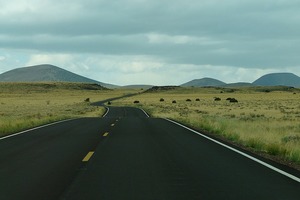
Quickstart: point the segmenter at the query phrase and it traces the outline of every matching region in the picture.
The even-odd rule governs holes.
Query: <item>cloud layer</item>
[[[289,71],[299,75],[300,71],[298,55],[300,51],[300,2],[296,0],[268,0],[262,1],[254,0],[250,1],[230,0],[225,1],[209,0],[198,1],[194,0],[118,0],[112,1],[100,0],[62,0],[56,4],[49,0],[0,0],[0,73],[13,68],[43,63],[51,63],[80,74],[88,76],[98,80],[119,84],[132,84],[134,80],[140,83],[165,84],[179,84],[192,78],[200,78],[207,76],[221,79],[228,82],[242,81],[252,81],[263,73],[268,72]]]

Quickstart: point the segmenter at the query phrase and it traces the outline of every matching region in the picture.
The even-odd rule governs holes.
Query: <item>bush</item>
[[[287,152],[288,151],[280,146],[282,145],[277,144],[268,144],[266,148],[267,152],[271,155],[277,156],[275,155],[284,156]]]
[[[87,102],[90,102],[90,98],[88,98],[83,101]]]
[[[246,140],[246,146],[247,146],[260,151],[261,150],[262,150],[265,144],[261,141],[259,139],[253,138],[251,140],[250,138],[247,142]]]
[[[294,136],[287,136],[282,138],[282,142],[285,143],[292,142],[297,143],[295,142],[300,142],[300,136],[296,135],[292,135]]]

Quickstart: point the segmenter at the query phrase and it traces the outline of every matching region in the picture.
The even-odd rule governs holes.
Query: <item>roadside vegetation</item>
[[[188,88],[166,87],[164,88],[156,88],[140,95],[116,101],[114,104],[140,107],[147,111],[152,117],[160,117],[173,119],[196,129],[208,132],[239,145],[273,158],[295,163],[299,165],[300,161],[300,89],[284,87],[274,87],[232,88]],[[138,101],[139,103],[132,103]]]
[[[208,132],[236,144],[257,152],[271,157],[300,165],[300,89],[280,87],[226,88],[191,88],[169,87],[156,87],[138,95],[114,101],[108,103],[113,106],[134,106],[143,108],[153,117],[161,117],[173,119],[201,131]],[[105,108],[90,105],[91,103],[110,98],[122,96],[131,93],[140,93],[141,89],[129,90],[131,89],[108,90],[96,85],[90,84],[66,83],[0,83],[0,137],[6,135],[41,125],[65,119],[84,117],[98,117],[104,114]]]
[[[122,90],[108,90],[98,85],[92,84],[68,83],[0,83],[0,137],[9,134],[30,128],[49,123],[65,119],[84,117],[92,117],[101,116],[105,113],[105,108],[101,107],[92,106],[91,103],[114,97],[120,96],[136,91]]]

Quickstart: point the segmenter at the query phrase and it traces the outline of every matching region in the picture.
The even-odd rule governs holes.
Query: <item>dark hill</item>
[[[52,65],[46,64],[42,64],[44,65],[39,65],[27,67],[20,68],[5,72],[6,73],[0,74],[0,82],[69,82],[92,83],[99,84],[105,87],[111,88],[115,86],[113,85],[112,85],[96,81],[79,75],[63,69]]]
[[[196,87],[213,86],[222,86],[227,84],[223,82],[216,79],[208,78],[203,78],[201,79],[196,79],[183,84],[180,86],[187,87],[193,86]]]
[[[261,77],[252,83],[255,85],[264,86],[287,86],[296,87],[300,87],[300,77],[292,73],[274,73],[270,74],[267,74]]]

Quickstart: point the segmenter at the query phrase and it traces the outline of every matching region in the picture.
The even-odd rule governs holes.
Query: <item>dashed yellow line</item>
[[[109,132],[107,132],[103,134],[104,137],[108,136]]]
[[[86,155],[82,161],[83,162],[88,162],[94,153],[95,152],[90,151],[92,152],[90,152]]]

